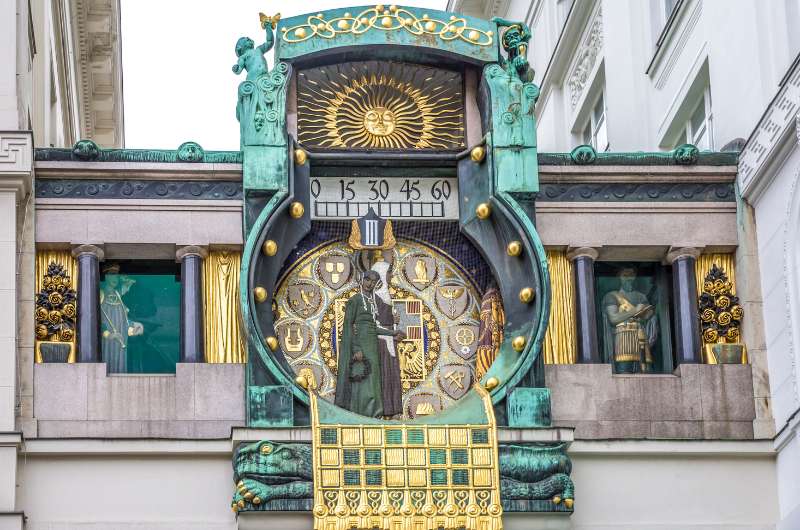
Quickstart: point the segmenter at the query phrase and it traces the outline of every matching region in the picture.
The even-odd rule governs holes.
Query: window
[[[582,133],[582,140],[584,144],[591,145],[596,151],[601,152],[608,151],[610,146],[608,140],[606,120],[606,112],[603,93],[601,93],[593,108],[589,119]]]
[[[174,373],[179,358],[180,338],[180,310],[181,288],[178,276],[179,267],[175,262],[141,261],[104,262],[100,288],[100,339],[102,358],[107,364],[109,373]]]
[[[668,21],[672,13],[680,0],[664,0],[664,22]]]
[[[710,93],[707,87],[704,92],[703,96],[691,114],[685,126],[685,142],[692,144],[702,150],[709,150],[713,149],[712,125],[712,118]]]
[[[671,267],[652,262],[595,262],[596,311],[600,348],[604,362],[612,364],[614,373],[669,373],[673,370],[671,316]]]

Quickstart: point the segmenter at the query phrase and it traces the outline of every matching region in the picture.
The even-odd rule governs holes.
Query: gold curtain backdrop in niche
[[[205,358],[207,363],[246,363],[246,353],[239,306],[239,285],[241,261],[241,253],[233,251],[211,251],[204,261],[203,268],[204,339]]]
[[[709,254],[702,254],[696,259],[695,270],[698,300],[703,291],[703,288],[705,276],[709,273],[713,265],[720,267],[728,277],[732,287],[731,292],[732,296],[736,294],[735,268],[735,253],[711,253]],[[701,354],[705,363],[710,364],[717,364],[716,359],[703,348]],[[702,337],[702,329],[700,344],[705,344]]]
[[[559,250],[545,250],[550,274],[551,296],[551,307],[548,325],[544,343],[544,360],[546,364],[576,364],[577,354],[575,331],[574,280],[573,271],[573,264],[566,256],[566,252]]]
[[[704,279],[711,269],[714,264],[723,269],[732,285],[732,294],[736,295],[735,266],[735,253],[716,253],[712,254],[701,254],[696,260],[695,268],[697,291],[699,297],[703,290]]]
[[[53,262],[63,266],[66,273],[70,279],[70,289],[78,290],[77,261],[72,255],[70,250],[53,250],[37,249],[36,254],[36,263],[35,292],[38,293],[42,290],[44,277],[47,273],[49,264]],[[74,338],[70,341],[73,346],[71,355],[67,362],[75,362],[75,350],[76,339]],[[34,360],[39,364],[43,361],[37,347]]]

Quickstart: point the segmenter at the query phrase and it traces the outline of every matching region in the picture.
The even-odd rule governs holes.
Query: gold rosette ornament
[[[75,304],[65,304],[62,312],[64,316],[69,318],[73,318],[76,316],[77,312]]]
[[[71,357],[73,350],[72,346],[53,345],[57,343],[74,343],[77,310],[75,290],[71,288],[72,282],[64,266],[54,261],[50,261],[47,267],[45,275],[41,278],[41,289],[36,295],[34,314],[37,324],[35,328],[36,346],[36,362],[43,362],[44,358],[55,359],[64,362]],[[66,356],[62,355],[65,349],[69,352]]]
[[[745,346],[739,343],[741,320],[743,316],[743,311],[738,299],[733,292],[733,284],[725,273],[723,269],[713,263],[710,270],[706,275],[703,282],[703,289],[698,301],[699,318],[701,326],[706,362],[711,363],[747,363]]]
[[[55,310],[51,310],[48,315],[48,321],[52,324],[57,324],[61,323],[62,319],[62,315],[60,311]]]
[[[42,307],[37,307],[35,311],[35,317],[37,321],[46,321],[48,318],[48,312],[46,308]]]
[[[59,337],[63,342],[67,342],[71,341],[74,337],[74,332],[71,328],[65,327],[64,327],[60,330]]]
[[[63,297],[61,293],[56,291],[49,294],[48,299],[49,303],[55,306],[60,305],[63,301]]]
[[[713,328],[707,328],[703,333],[703,340],[707,343],[713,343],[717,341],[718,335],[717,330]]]

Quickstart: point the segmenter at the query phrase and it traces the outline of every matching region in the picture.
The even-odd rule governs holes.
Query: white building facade
[[[707,0],[539,0],[511,0],[491,2],[476,0],[450,0],[448,10],[489,17],[494,16],[523,21],[533,29],[529,58],[542,93],[536,107],[539,146],[542,151],[568,151],[579,144],[591,144],[599,151],[668,150],[689,142],[701,149],[719,150],[735,139],[748,137],[800,50],[800,37],[795,29],[800,15],[800,3],[794,0],[776,2]]]
[[[740,240],[736,260],[737,274],[746,267],[761,280],[750,288],[745,301],[758,324],[751,329],[750,361],[753,365],[756,400],[756,437],[774,440],[778,485],[779,513],[777,529],[800,528],[800,492],[796,479],[800,465],[800,450],[797,445],[798,385],[798,342],[800,335],[798,248],[800,159],[797,133],[800,105],[800,32],[800,1],[790,0],[777,2],[696,0],[605,1],[583,0],[512,0],[493,2],[450,0],[448,9],[527,22],[534,34],[528,54],[542,93],[536,109],[539,146],[542,151],[569,151],[579,144],[589,144],[598,151],[670,150],[686,142],[707,150],[741,150],[738,179]]]

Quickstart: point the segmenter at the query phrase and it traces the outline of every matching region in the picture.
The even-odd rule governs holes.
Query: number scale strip
[[[458,180],[454,177],[387,177],[364,177],[318,176],[311,178],[310,184],[311,198],[311,215],[314,220],[333,219],[351,219],[366,215],[371,206],[380,217],[398,219],[441,220],[457,220],[459,215],[458,204]]]

